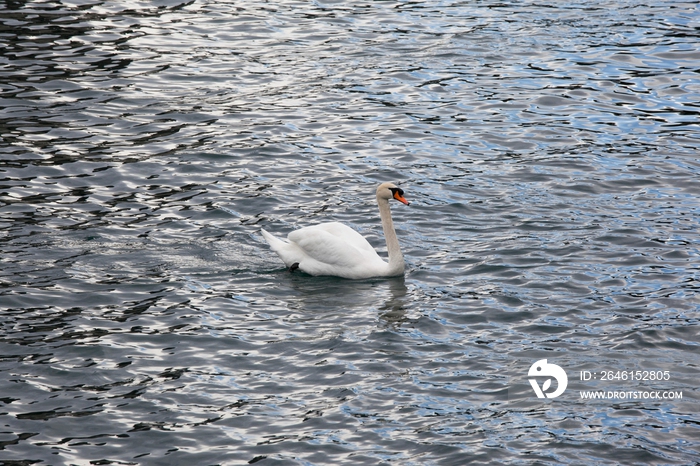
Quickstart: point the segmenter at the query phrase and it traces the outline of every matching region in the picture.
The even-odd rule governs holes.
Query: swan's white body
[[[394,229],[389,206],[389,199],[394,198],[408,205],[407,201],[403,198],[403,191],[392,183],[384,183],[377,188],[377,199],[389,257],[388,263],[383,260],[365,238],[348,226],[337,222],[326,223],[302,228],[289,233],[286,241],[276,238],[263,229],[261,231],[273,251],[277,253],[287,267],[296,268],[311,275],[328,275],[354,279],[360,279],[374,277],[388,277],[402,275],[404,271],[404,261]]]

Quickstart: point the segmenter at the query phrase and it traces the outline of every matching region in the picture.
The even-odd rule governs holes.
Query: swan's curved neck
[[[389,203],[387,199],[377,197],[377,201],[379,208],[380,216],[387,246],[389,263],[388,268],[390,274],[399,274],[403,272],[404,268],[404,260],[395,231],[391,214]]]

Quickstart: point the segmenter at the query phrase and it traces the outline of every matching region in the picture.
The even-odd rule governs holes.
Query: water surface
[[[0,9],[0,400],[0,460],[5,464],[551,464],[689,464],[698,460],[699,271],[700,17],[696,4],[672,1],[514,2],[220,2],[7,1]],[[261,226],[282,237],[296,227],[339,220],[361,231],[381,252],[385,251],[373,192],[383,180],[401,184],[412,206],[393,205],[393,214],[407,264],[406,277],[355,281],[288,273],[260,236]],[[566,392],[556,399],[538,400],[526,379],[530,365],[543,358],[564,368],[570,380]],[[583,390],[683,392],[680,399],[581,399]],[[669,380],[580,380],[581,371],[669,371]]]

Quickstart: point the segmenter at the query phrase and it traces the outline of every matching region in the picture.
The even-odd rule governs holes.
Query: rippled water
[[[699,456],[700,183],[700,13],[695,3],[671,1],[516,2],[512,1],[369,2],[57,1],[6,1],[0,8],[0,374],[0,463],[5,464],[587,464],[693,464]],[[356,227],[381,251],[384,247],[373,194],[378,181],[401,183],[412,206],[392,206],[408,269],[405,278],[353,281],[288,273],[258,234],[261,226],[278,235],[315,222],[338,220]],[[557,399],[538,399],[527,381],[530,365],[543,358],[566,369],[569,388]],[[682,391],[682,399],[581,399],[580,390]],[[604,371],[669,371],[669,380],[601,380]],[[595,380],[581,381],[582,371],[599,374]]]

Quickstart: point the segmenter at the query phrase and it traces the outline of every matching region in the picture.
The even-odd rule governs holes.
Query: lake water
[[[234,465],[695,464],[700,456],[700,155],[700,11],[694,2],[644,0],[559,2],[503,1],[150,1],[6,1],[0,8],[0,464]],[[383,255],[385,248],[373,191],[384,180],[402,186],[411,205],[391,204],[407,268],[405,277],[355,281],[288,272],[260,235],[261,226],[279,236],[306,225],[339,220],[359,230]],[[563,385],[561,375],[531,376],[530,371],[558,366],[569,380],[565,392],[548,398]]]

